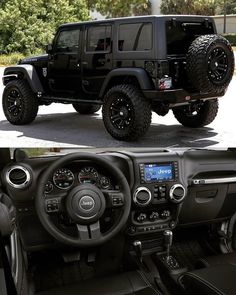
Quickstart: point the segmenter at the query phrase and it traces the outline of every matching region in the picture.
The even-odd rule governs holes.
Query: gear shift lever
[[[141,241],[137,240],[136,239],[133,243],[134,250],[140,263],[142,264],[143,260],[142,245]]]
[[[170,258],[170,249],[172,245],[173,237],[173,232],[170,230],[165,230],[164,233],[164,243],[167,250],[167,262]]]

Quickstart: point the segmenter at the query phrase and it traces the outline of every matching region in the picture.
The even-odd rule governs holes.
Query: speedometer
[[[78,175],[78,179],[80,183],[85,183],[96,184],[98,180],[98,174],[97,170],[93,167],[85,167],[81,169]]]
[[[59,168],[53,175],[53,182],[56,187],[60,189],[67,189],[71,187],[73,185],[74,181],[74,175],[69,169],[65,168]]]

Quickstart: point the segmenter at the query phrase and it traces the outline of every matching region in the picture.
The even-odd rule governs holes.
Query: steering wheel
[[[127,221],[130,212],[131,204],[131,198],[129,185],[123,173],[109,160],[99,155],[86,153],[73,153],[64,156],[52,163],[43,173],[38,183],[37,193],[35,199],[36,210],[39,218],[46,231],[59,241],[70,246],[75,246],[84,247],[101,245],[109,240],[113,237],[120,231]],[[113,178],[119,186],[119,190],[100,190],[97,186],[90,184],[81,184],[66,192],[64,197],[57,195],[50,198],[45,198],[45,186],[47,182],[56,170],[70,163],[79,160],[87,160],[104,168]],[[59,229],[52,220],[51,215],[61,214],[62,210],[66,216],[70,218],[76,226],[78,234],[75,236],[70,235]],[[101,232],[100,223],[100,219],[104,214],[106,208],[110,208],[120,210],[119,218],[115,219],[113,226],[105,232]]]

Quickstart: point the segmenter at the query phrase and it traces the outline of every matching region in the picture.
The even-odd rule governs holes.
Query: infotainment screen
[[[168,163],[166,164],[145,164],[144,167],[144,178],[146,182],[167,181],[170,181],[174,179],[175,175],[174,176],[174,171],[172,163]]]

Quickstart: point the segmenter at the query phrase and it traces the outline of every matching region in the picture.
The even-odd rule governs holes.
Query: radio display
[[[144,167],[144,178],[146,182],[167,181],[169,181],[174,180],[175,176],[174,173],[173,164],[172,163],[168,163],[166,164],[145,164]]]

